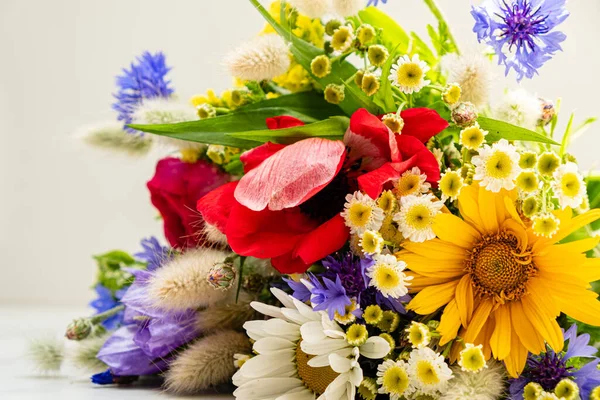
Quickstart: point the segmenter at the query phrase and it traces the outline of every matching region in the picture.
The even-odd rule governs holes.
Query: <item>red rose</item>
[[[194,163],[186,163],[177,158],[169,157],[161,160],[157,163],[155,175],[147,184],[151,197],[151,202],[159,211],[163,219],[165,236],[172,247],[181,248],[197,247],[203,244],[200,233],[203,227],[203,219],[195,210],[197,200],[230,180],[230,176],[204,160],[200,160]]]

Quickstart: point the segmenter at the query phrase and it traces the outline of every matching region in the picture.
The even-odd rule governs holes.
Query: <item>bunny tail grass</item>
[[[36,370],[42,373],[56,373],[60,371],[62,363],[64,359],[64,340],[51,337],[47,338],[35,339],[29,343],[28,356],[34,364]]]

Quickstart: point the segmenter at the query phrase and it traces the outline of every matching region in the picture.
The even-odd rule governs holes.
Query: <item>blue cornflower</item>
[[[577,335],[577,325],[573,324],[566,332],[563,331],[564,339],[568,344],[566,352],[556,353],[551,349],[540,355],[529,355],[525,371],[518,379],[511,380],[510,389],[511,399],[523,399],[523,388],[530,382],[538,383],[547,391],[551,392],[560,381],[565,378],[573,379],[580,389],[581,399],[587,399],[594,388],[600,384],[600,370],[596,367],[600,361],[595,355],[598,350],[594,347],[589,345],[590,334]],[[577,370],[574,365],[573,360],[580,357],[591,360]]]
[[[379,1],[380,1],[384,4],[388,3],[387,2],[387,0],[369,0],[367,4],[367,6],[377,6]]]
[[[106,371],[92,375],[91,379],[92,383],[100,385],[104,385],[111,384],[115,383],[114,378],[109,368]]]
[[[310,300],[311,294],[310,290],[301,282],[297,282],[290,278],[283,278],[287,285],[291,288],[293,292],[292,296],[296,299],[302,302],[306,302]]]
[[[111,309],[119,305],[120,301],[127,289],[127,287],[118,291],[113,295],[113,291],[98,283],[94,288],[98,296],[95,300],[92,301],[88,304],[95,309],[97,313],[101,313]],[[117,328],[123,321],[124,312],[122,311],[104,320],[101,325],[106,329],[111,330]]]
[[[133,255],[139,260],[147,263],[147,270],[152,271],[161,266],[161,264],[171,259],[173,255],[170,248],[166,246],[162,246],[154,236],[146,239],[141,239],[141,245],[144,250]]]
[[[367,277],[365,273],[367,268],[373,265],[374,261],[369,257],[362,259],[355,256],[350,252],[329,256],[322,260],[322,264],[325,268],[325,271],[319,275],[334,281],[338,276],[348,296],[359,299],[362,293],[367,287]]]
[[[145,51],[141,56],[137,57],[136,61],[132,62],[129,69],[123,69],[123,74],[116,77],[116,82],[118,87],[118,91],[114,96],[117,100],[111,107],[119,113],[118,120],[122,121],[126,124],[132,123],[132,116],[138,106],[142,103],[144,99],[159,98],[168,98],[174,91],[166,77],[171,68],[166,66],[165,60],[165,56],[161,51],[154,54]]]
[[[322,278],[323,284],[315,277],[311,277],[310,281],[313,286],[310,290],[312,295],[311,298],[311,302],[315,304],[314,309],[316,311],[327,311],[330,319],[334,319],[336,310],[340,316],[344,316],[346,313],[346,306],[353,304],[346,292],[338,275],[334,281],[327,278]]]
[[[499,64],[505,64],[507,76],[511,68],[517,73],[517,80],[520,81],[523,77],[532,78],[540,67],[554,55],[556,51],[562,50],[560,43],[566,39],[566,35],[562,32],[553,30],[569,16],[569,12],[565,8],[566,0],[487,0],[480,6],[473,6],[471,13],[475,20],[475,24],[473,30],[477,35],[478,40],[492,46],[499,58]]]

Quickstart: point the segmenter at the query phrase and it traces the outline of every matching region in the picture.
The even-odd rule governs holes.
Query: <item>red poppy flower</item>
[[[201,199],[196,206],[207,222],[214,225],[227,236],[228,242],[234,251],[241,255],[272,259],[273,266],[283,273],[302,273],[313,263],[340,249],[347,241],[349,233],[340,214],[347,194],[359,189],[375,199],[387,183],[397,178],[408,169],[417,165],[433,184],[439,180],[439,168],[435,158],[423,143],[447,127],[447,123],[434,110],[422,109],[407,110],[402,116],[406,121],[402,135],[395,135],[375,116],[362,109],[353,114],[343,141],[333,141],[317,138],[306,139],[287,146],[268,143],[245,153],[241,157],[246,174],[240,181],[228,184]],[[272,127],[296,126],[302,123],[290,117],[269,122]]]

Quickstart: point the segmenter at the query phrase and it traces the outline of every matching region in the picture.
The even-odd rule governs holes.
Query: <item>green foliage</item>
[[[485,139],[489,142],[495,142],[501,139],[506,139],[510,141],[529,141],[549,144],[558,145],[555,141],[542,134],[502,121],[486,117],[479,116],[477,120],[481,128],[489,132]]]
[[[439,21],[438,28],[437,32],[431,24],[427,26],[428,33],[431,39],[433,46],[437,53],[439,58],[443,56],[450,53],[456,53],[458,50],[455,45],[451,38],[448,26],[444,21]]]
[[[337,116],[325,120],[302,126],[292,127],[284,129],[272,130],[259,130],[255,131],[231,133],[230,136],[241,139],[254,141],[256,146],[264,143],[269,142],[284,144],[290,144],[308,138],[317,137],[335,140],[342,138],[349,125],[349,120],[347,117]]]
[[[393,49],[396,48],[399,53],[404,54],[408,52],[410,41],[411,41],[410,37],[403,28],[398,25],[396,21],[379,9],[375,7],[369,7],[359,11],[360,20],[375,27],[382,29],[381,34],[382,43],[389,49]]]
[[[589,200],[589,205],[591,209],[600,208],[600,174],[592,174],[586,178],[587,188],[587,193]],[[593,231],[600,230],[600,220],[593,222],[590,226]]]
[[[132,282],[133,279],[133,275],[123,269],[128,267],[139,268],[144,268],[146,264],[138,262],[130,255],[124,251],[114,250],[100,255],[94,256],[98,266],[97,279],[97,283],[101,284],[113,292],[113,293],[121,289]]]
[[[385,63],[382,67],[381,82],[380,88],[373,98],[373,100],[384,112],[389,113],[397,111],[397,107],[394,101],[391,82],[388,78],[393,64],[397,55],[399,45],[397,45],[391,53]]]

